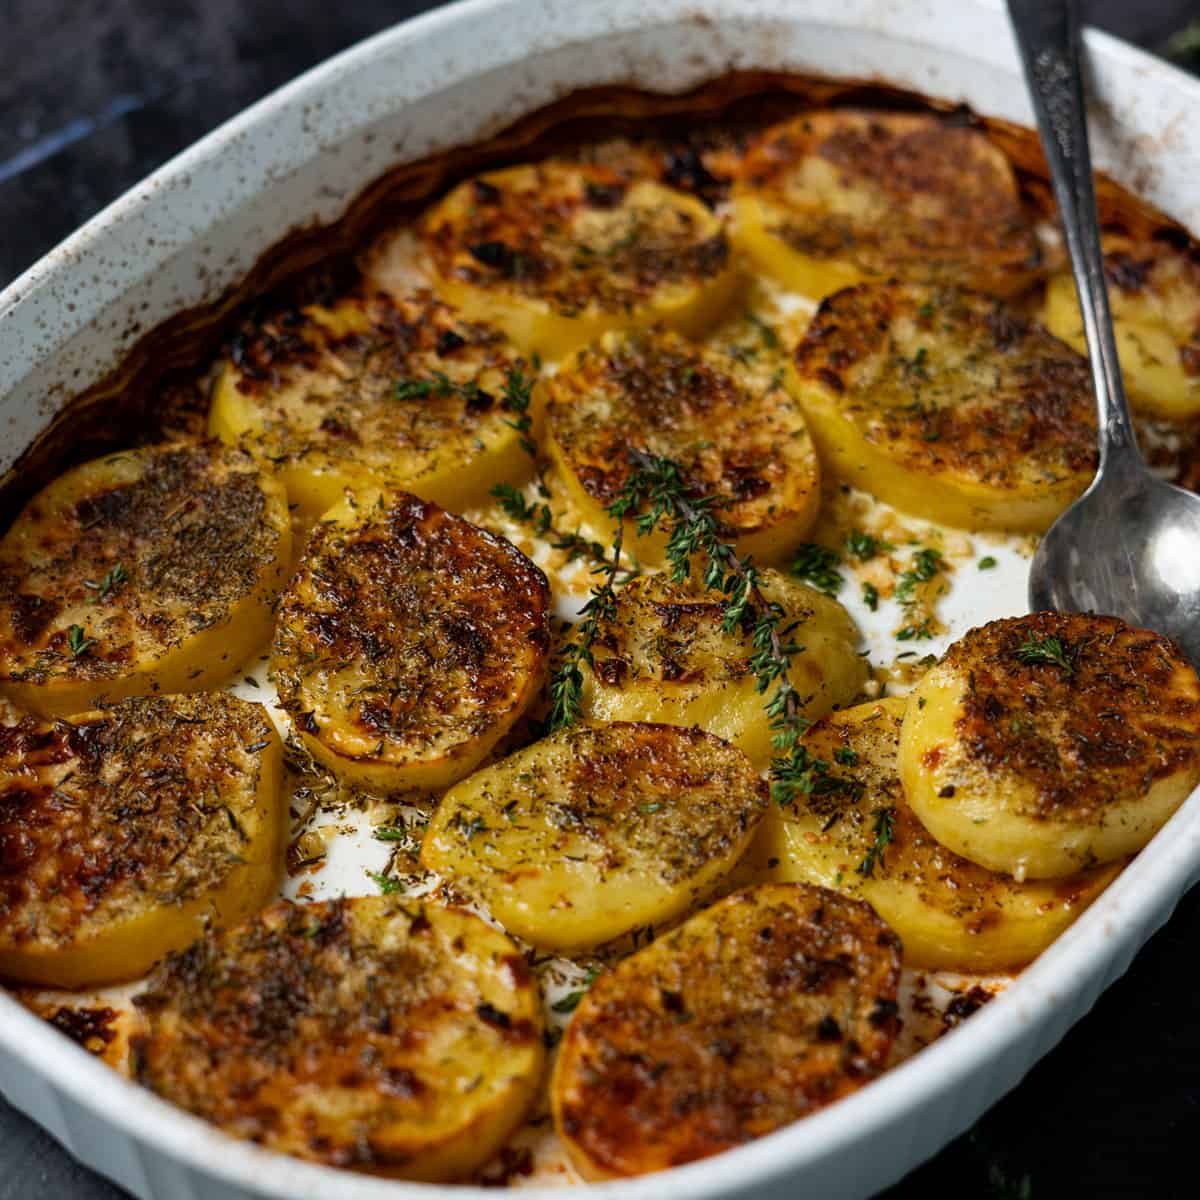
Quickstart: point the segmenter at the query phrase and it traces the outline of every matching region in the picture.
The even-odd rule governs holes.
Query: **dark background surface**
[[[379,0],[63,0],[0,0],[0,288],[112,199],[182,148],[256,99],[332,53],[433,4]],[[1088,1196],[1194,1200],[1200,1193],[1200,1008],[1196,962],[1200,949],[1200,891],[1195,891],[1141,954],[1127,977],[1108,990],[1091,1014],[973,1129],[885,1194],[888,1200],[928,1200],[948,1196],[1034,1200]],[[79,1166],[44,1133],[0,1100],[0,1200],[120,1200],[125,1194]],[[1093,0],[1085,6],[1093,23],[1200,70],[1200,0]]]

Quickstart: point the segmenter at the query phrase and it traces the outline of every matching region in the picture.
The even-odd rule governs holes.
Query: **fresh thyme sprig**
[[[615,617],[616,596],[611,587],[618,565],[625,520],[633,519],[637,535],[644,536],[663,526],[668,534],[666,553],[672,579],[681,583],[692,577],[694,558],[701,557],[703,586],[725,596],[722,628],[726,634],[748,626],[752,652],[749,662],[759,694],[771,693],[765,704],[777,756],[771,764],[771,796],[783,806],[797,795],[824,791],[828,764],[811,756],[799,741],[810,725],[801,710],[801,700],[790,680],[791,662],[804,648],[791,639],[799,622],[787,622],[782,608],[762,594],[756,567],[748,557],[742,558],[728,542],[715,514],[718,498],[690,496],[677,462],[633,448],[628,455],[632,470],[617,498],[606,509],[617,523],[613,560],[605,564],[603,583],[593,591],[575,640],[568,647],[551,686],[551,729],[570,723],[580,714],[582,683],[581,663],[588,661],[601,622]]]
[[[1073,672],[1074,666],[1061,639],[1056,636],[1049,636],[1041,639],[1035,638],[1031,632],[1024,642],[1016,650],[1016,655],[1023,663],[1031,665],[1039,664],[1054,665],[1062,669],[1069,677]]]
[[[592,648],[599,633],[601,624],[616,618],[615,580],[620,568],[623,534],[623,526],[619,524],[614,539],[611,559],[603,559],[593,567],[593,573],[600,576],[581,612],[581,619],[575,631],[575,637],[564,646],[550,686],[550,711],[547,721],[548,732],[553,732],[574,723],[581,715],[583,680],[582,666],[593,666]]]
[[[881,807],[874,811],[874,839],[865,856],[856,868],[857,872],[865,878],[872,877],[876,867],[883,864],[886,847],[894,841],[894,829],[895,807]]]

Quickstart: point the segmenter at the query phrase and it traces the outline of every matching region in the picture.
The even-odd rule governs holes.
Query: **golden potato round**
[[[1193,252],[1160,240],[1140,240],[1112,233],[1104,237],[1105,272],[1123,378],[1133,406],[1148,415],[1174,420],[1185,420],[1200,415],[1200,263]],[[1048,329],[1081,352],[1086,354],[1086,342],[1073,279],[1069,270],[1055,275],[1047,284],[1043,319]]]
[[[796,350],[785,379],[804,408],[826,470],[912,515],[970,529],[1043,530],[1090,484],[1096,465],[1096,421],[1087,363],[1081,356],[1037,325],[980,294],[892,282],[858,285],[826,298]]]
[[[510,932],[539,947],[564,952],[586,951],[639,928],[661,925],[694,907],[735,863],[749,843],[767,805],[767,787],[742,752],[703,731],[661,724],[623,722],[566,728],[467,778],[444,796],[423,838],[421,862],[480,903]]]
[[[722,222],[698,199],[649,180],[630,181],[606,167],[551,160],[492,171],[460,184],[424,216],[421,233],[434,267],[436,290],[469,318],[500,327],[524,352],[555,359],[611,330],[661,323],[693,335],[712,323],[731,297],[737,282]]]
[[[899,737],[907,700],[896,698],[861,705],[821,720],[804,736],[803,745],[812,759],[824,765],[813,792],[782,807],[772,806],[759,838],[768,857],[777,860],[776,878],[823,885],[867,901],[902,939],[905,961],[915,967],[985,973],[1019,967],[1032,960],[1093,901],[1120,870],[1116,864],[1054,880],[1019,882],[974,864],[941,846],[923,827],[905,798],[898,770]]]
[[[667,575],[662,574],[637,577],[618,591],[614,619],[600,621],[589,664],[583,663],[582,715],[594,720],[649,720],[702,728],[742,749],[758,770],[765,770],[774,756],[770,724],[750,661],[754,650],[748,629],[723,630],[724,607],[719,598],[697,586],[673,583]],[[802,716],[813,721],[852,699],[867,681],[868,665],[855,648],[859,635],[851,617],[837,601],[770,569],[760,572],[760,588],[768,601],[781,607],[785,625],[796,625],[790,639],[804,648],[794,656],[790,679],[798,694]]]
[[[312,757],[349,782],[382,791],[446,787],[471,772],[518,719],[542,687],[548,655],[549,588],[543,573],[510,543],[405,492],[363,493],[332,509],[315,528],[295,576],[281,599],[270,663],[282,705]]]
[[[393,300],[381,294],[344,297],[331,307],[312,307],[265,322],[252,337],[236,342],[233,356],[220,368],[209,416],[209,432],[228,443],[242,446],[283,478],[290,500],[311,523],[340,500],[348,487],[395,486],[439,503],[461,507],[484,497],[495,483],[528,475],[538,396],[531,373],[496,329],[468,321],[424,290]],[[528,430],[517,428],[527,418]]]
[[[284,581],[292,547],[285,492],[245,454],[213,445],[177,444],[121,451],[71,469],[31,499],[0,542],[0,690],[22,708],[48,715],[71,715],[103,702],[143,693],[200,691],[222,680],[270,639],[272,605]]]
[[[523,1120],[541,1080],[543,1057],[541,998],[522,954],[506,936],[466,911],[388,897],[368,897],[299,905],[283,901],[231,929],[208,936],[167,960],[136,999],[147,1028],[131,1045],[132,1076],[156,1093],[232,1134],[284,1153],[338,1167],[435,1182],[466,1176],[494,1154]]]
[[[749,367],[719,350],[698,347],[674,335],[656,332],[612,335],[582,352],[547,382],[547,450],[553,469],[546,482],[594,529],[614,533],[616,525],[606,510],[620,494],[631,473],[629,450],[640,449],[678,463],[690,495],[715,498],[714,510],[724,535],[734,542],[739,552],[766,561],[779,560],[802,541],[816,518],[820,502],[819,466],[801,406],[779,382],[763,386]],[[627,549],[642,562],[662,562],[666,543],[665,533],[637,538],[632,520],[628,521]]]
[[[815,301],[848,285],[895,276],[923,283],[965,286],[1000,295],[1019,293],[1036,278],[1041,258],[1037,238],[1022,209],[1013,167],[983,132],[930,115],[843,110],[805,113],[766,131],[746,154],[734,186],[734,240],[756,269]]]
[[[262,706],[220,694],[135,698],[67,722],[28,717],[0,726],[0,973],[9,979],[55,987],[96,986],[141,975],[168,951],[186,946],[211,922],[235,921],[270,901],[280,883],[289,821],[281,789],[282,746]]]
[[[622,962],[595,981],[580,1003],[562,1041],[550,1089],[556,1126],[577,1168],[589,1180],[638,1175],[710,1156],[774,1131],[858,1089],[882,1071],[899,1025],[896,1000],[900,971],[900,941],[866,904],[816,886],[771,883],[734,893]]]
[[[899,765],[907,799],[918,819],[940,843],[971,861],[1020,879],[1064,876],[1095,864],[1118,860],[1144,846],[1200,781],[1200,679],[1177,647],[1164,637],[1105,616],[1041,613],[992,622],[967,633],[920,682],[908,707],[901,736]]]

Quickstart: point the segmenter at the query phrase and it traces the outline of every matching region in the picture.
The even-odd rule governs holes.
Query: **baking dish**
[[[888,5],[785,0],[580,4],[471,0],[420,18],[353,49],[269,98],[168,165],[57,249],[0,297],[0,394],[6,431],[0,465],[6,469],[73,396],[120,365],[149,326],[172,314],[214,303],[257,264],[260,278],[270,280],[268,249],[292,228],[334,222],[363,188],[393,165],[488,136],[512,120],[578,88],[617,83],[677,92],[734,69],[789,70],[882,81],[968,105],[984,114],[1029,123],[1017,61],[1000,4],[933,0]],[[786,1195],[801,1186],[828,1197],[866,1195],[901,1175],[964,1128],[1008,1088],[1092,1005],[1200,873],[1200,797],[1195,796],[1092,909],[1006,993],[956,1032],[848,1101],[743,1149],[661,1176],[600,1189],[625,1196]],[[330,1172],[237,1144],[122,1080],[2,995],[0,1088],[84,1160],[140,1196],[416,1196],[436,1190]],[[1200,85],[1107,37],[1091,35],[1098,165],[1182,223],[1200,227],[1200,196],[1193,188],[1200,136],[1186,121]]]

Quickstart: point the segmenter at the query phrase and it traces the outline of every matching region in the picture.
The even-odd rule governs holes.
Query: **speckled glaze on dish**
[[[515,118],[582,86],[619,83],[678,92],[729,70],[757,68],[875,79],[968,104],[981,113],[1031,124],[1014,46],[997,0],[610,0],[466,0],[373,38],[276,93],[183,154],[97,217],[0,295],[0,470],[6,469],[70,397],[111,371],[147,329],[173,313],[214,301],[292,227],[335,221],[362,187],[393,165],[492,134]],[[1088,1010],[1200,875],[1200,798],[1198,792],[1094,906],[1001,996],[960,1028],[859,1093],[785,1130],[719,1157],[641,1180],[598,1186],[595,1195],[657,1200],[812,1195],[828,1200],[865,1196],[899,1177],[973,1122]],[[286,1159],[224,1136],[119,1077],[0,993],[0,1089],[87,1163],[147,1200],[269,1197],[385,1200],[446,1194],[447,1189],[366,1178]],[[1192,230],[1200,226],[1200,127],[1188,118],[1200,108],[1200,84],[1109,37],[1088,35],[1097,165]],[[493,1193],[465,1187],[455,1194],[482,1197]]]

